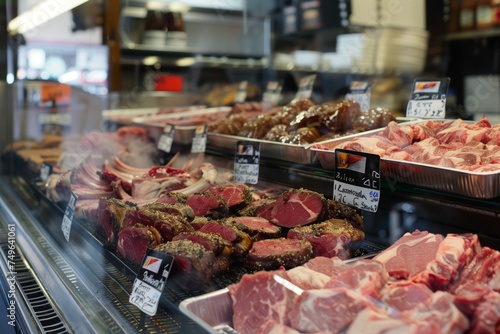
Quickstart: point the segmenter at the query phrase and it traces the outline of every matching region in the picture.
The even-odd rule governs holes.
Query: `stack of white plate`
[[[365,42],[363,52],[363,56],[358,60],[356,65],[366,68],[372,68],[378,71],[390,71],[417,74],[424,70],[428,44],[428,33],[426,30],[416,29],[382,28],[368,30],[365,34]]]

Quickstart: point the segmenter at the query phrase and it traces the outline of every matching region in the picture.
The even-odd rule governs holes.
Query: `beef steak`
[[[279,226],[291,228],[293,227],[306,225],[316,221],[326,212],[327,202],[323,195],[309,190],[301,189],[290,189],[279,196],[272,210],[270,221]]]
[[[313,252],[311,244],[307,240],[293,239],[278,238],[276,239],[267,239],[254,242],[253,245],[248,254],[245,263],[245,267],[260,270],[267,270],[276,269],[280,267],[291,268],[306,263],[311,257]]]

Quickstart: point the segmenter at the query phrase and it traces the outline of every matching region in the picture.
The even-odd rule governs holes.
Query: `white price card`
[[[377,212],[380,195],[380,156],[375,154],[370,154],[362,152],[336,149],[333,154],[335,154],[335,164],[333,198],[335,201],[361,209],[366,211]]]
[[[175,127],[171,124],[167,124],[164,128],[163,132],[158,141],[157,148],[165,152],[170,153],[172,147],[175,130]]]
[[[281,98],[282,84],[278,82],[274,81],[269,81],[266,87],[266,90],[263,95],[263,102],[271,106],[275,106],[278,105]]]
[[[239,183],[256,184],[258,183],[259,176],[260,148],[260,143],[256,142],[244,141],[238,141],[236,144],[236,150],[234,166],[234,180]]]
[[[449,86],[450,78],[444,78],[442,79],[416,79],[413,84],[412,89],[407,107],[406,116],[412,118],[420,118],[443,119],[446,117],[446,98]]]
[[[206,151],[207,135],[207,126],[205,125],[201,125],[203,126],[198,126],[195,130],[195,134],[192,140],[192,144],[191,151],[193,153],[202,153]]]
[[[129,298],[129,302],[138,307],[143,312],[151,316],[156,314],[160,298],[173,264],[174,258],[173,256],[167,253],[155,251],[151,249],[148,249],[142,263],[142,265],[134,281],[132,291]]]
[[[70,198],[64,214],[61,229],[66,240],[69,241],[71,227],[74,215],[74,211],[76,206],[77,198],[77,197],[73,192],[70,194]]]
[[[245,102],[247,95],[247,93],[248,81],[241,81],[238,86],[238,90],[235,96],[234,101],[236,103],[241,103]]]
[[[370,107],[371,87],[369,83],[365,81],[353,81],[351,84],[350,89],[348,94],[344,97],[349,100],[352,100],[358,103],[362,112],[367,112]]]
[[[61,113],[57,112],[59,113],[40,113],[38,116],[38,120],[39,124],[43,125],[44,124],[51,124],[56,125],[67,126],[71,125],[71,114],[67,113]]]
[[[295,98],[299,99],[300,98],[311,98],[313,90],[315,79],[316,81],[316,74],[312,74],[302,78],[299,83],[298,91],[297,92]]]

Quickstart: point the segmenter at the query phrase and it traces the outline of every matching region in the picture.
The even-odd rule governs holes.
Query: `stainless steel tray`
[[[228,113],[231,111],[231,107],[218,107],[214,108],[200,108],[189,111],[185,111],[181,113],[177,113],[157,115],[142,117],[134,117],[132,120],[133,123],[148,129],[153,140],[158,141],[166,124],[170,120],[174,121],[183,119],[192,116],[208,115],[220,113]],[[192,125],[188,124],[186,125],[176,125],[173,139],[174,143],[185,144],[190,144],[195,134],[196,129],[200,124],[194,124]]]
[[[207,136],[210,146],[216,148],[221,149],[234,155],[237,141],[247,141],[260,143],[260,153],[261,157],[275,159],[290,162],[309,165],[318,163],[317,151],[310,148],[323,143],[328,143],[333,140],[329,140],[303,145],[292,144],[258,139],[213,133],[208,133]],[[397,118],[398,123],[407,123],[414,122],[416,119],[404,118]],[[354,135],[348,135],[338,138],[341,140],[346,140],[359,135],[358,133]],[[376,133],[384,129],[382,128],[368,131],[362,133]]]
[[[309,150],[309,148],[314,144],[302,145],[276,142],[251,138],[228,135],[213,133],[208,133],[207,136],[208,142],[211,147],[218,148],[233,154],[236,149],[236,143],[239,141],[247,141],[260,143],[260,157],[269,158],[303,164],[312,164],[317,163],[316,152]]]
[[[500,171],[486,172],[472,172],[452,168],[435,166],[423,163],[395,160],[381,157],[380,166],[381,175],[392,189],[397,182],[470,197],[486,199],[500,196]],[[334,170],[335,166],[335,160],[334,151],[326,148],[332,148],[355,137],[366,136],[371,136],[381,131],[375,130],[364,133],[341,138],[321,143],[322,148],[319,146],[311,147],[311,151],[315,152],[322,167],[327,170]],[[415,121],[407,124],[414,124],[422,121]]]
[[[233,304],[227,288],[221,289],[198,296],[188,298],[180,302],[179,309],[192,320],[211,333],[215,333],[238,334],[233,328]],[[359,246],[358,250],[362,252],[362,255],[356,256],[343,262],[347,263],[363,258],[371,258],[386,248],[366,240],[363,240],[358,244]]]

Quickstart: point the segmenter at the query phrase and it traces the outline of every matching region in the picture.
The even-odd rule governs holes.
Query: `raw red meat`
[[[292,328],[288,326],[279,323],[275,320],[273,319],[269,319],[260,327],[256,334],[300,334],[299,332]]]
[[[171,274],[174,277],[180,275],[187,280],[186,282],[196,283],[197,281],[194,277],[204,280],[209,280],[214,274],[216,258],[213,252],[207,250],[201,245],[189,240],[176,240],[163,243],[154,248],[154,250],[167,253],[173,255],[174,259]]]
[[[227,219],[226,223],[232,225],[238,229],[246,233],[251,237],[252,241],[256,241],[264,239],[273,238],[277,238],[281,236],[281,228],[271,223],[266,219],[262,217],[253,217],[249,216],[247,217],[232,217]]]
[[[197,193],[192,195],[187,199],[186,204],[190,206],[193,209],[195,216],[204,216],[216,219],[226,217],[228,213],[228,209],[227,204],[222,198],[211,193],[206,192],[204,193]]]
[[[193,209],[189,206],[185,204],[176,203],[172,204],[157,202],[153,202],[155,203],[146,204],[139,209],[144,210],[157,211],[172,215],[176,215],[182,218],[187,221],[192,221],[195,216]]]
[[[233,250],[231,260],[238,262],[243,260],[248,253],[253,243],[249,235],[237,229],[232,226],[223,224],[216,222],[208,222],[202,226],[199,230],[201,232],[210,233],[214,233],[219,235],[233,245]]]
[[[415,282],[426,284],[434,291],[439,290],[445,290],[451,284],[458,279],[461,272],[472,260],[479,251],[480,247],[478,236],[473,234],[464,234],[460,235],[454,234],[448,234],[439,245],[435,258],[426,265],[426,269],[411,279]]]
[[[330,280],[330,277],[326,275],[308,268],[304,266],[298,266],[293,268],[286,271],[286,279],[295,285],[304,290],[311,289],[320,289],[324,287],[326,283]]]
[[[97,211],[97,218],[96,227],[99,233],[103,234],[105,239],[104,243],[107,248],[114,250],[118,239],[118,233],[122,226],[125,218],[130,211],[137,210],[137,206],[132,203],[113,198],[100,198]]]
[[[403,148],[409,145],[413,142],[413,132],[404,131],[395,121],[391,121],[386,127],[382,133],[383,136],[393,142],[398,148]],[[409,133],[411,133],[411,138],[409,134]]]
[[[414,308],[421,303],[425,303],[428,299],[432,297],[433,293],[426,285],[420,284],[404,284],[406,285],[397,286],[387,285],[380,293],[379,297],[382,302],[395,310],[399,312],[410,310]]]
[[[427,264],[435,258],[440,244],[443,239],[441,235],[432,234],[426,231],[417,231],[410,233],[406,233],[392,245],[374,257],[374,260],[381,262],[385,267],[392,278],[399,279],[406,279],[415,275],[425,270]]]
[[[274,278],[275,275],[283,275],[283,270],[275,271],[260,271],[254,274],[244,274],[240,282],[228,286],[229,293],[233,302],[233,327],[239,334],[250,334],[257,333],[260,327],[264,325],[269,319],[275,320],[277,323],[287,325],[288,321],[287,318],[289,309],[290,301],[293,296],[282,284],[277,282]]]
[[[220,197],[226,202],[229,209],[233,210],[237,210],[242,208],[248,205],[252,201],[252,196],[249,187],[243,184],[234,184],[230,183],[232,184],[216,185],[211,187],[206,191]]]
[[[267,198],[252,202],[252,203],[238,212],[242,216],[247,216],[262,217],[268,220],[272,220],[272,211],[275,204],[277,200],[273,198]]]
[[[152,168],[146,173],[140,176],[136,177],[132,180],[131,195],[136,198],[156,198],[171,191],[181,189],[186,187],[191,175],[185,171],[169,167],[158,166]]]
[[[346,263],[340,259],[336,257],[331,258],[323,257],[314,257],[304,264],[304,267],[326,275],[332,277],[336,275],[348,267]]]
[[[75,207],[75,217],[82,219],[89,222],[94,223],[97,221],[97,214],[99,203],[99,201],[94,199],[90,199],[86,200],[78,200]]]
[[[176,235],[172,240],[181,240],[185,239],[190,240],[199,244],[203,246],[208,250],[213,252],[217,256],[221,255],[222,256],[230,257],[233,251],[233,244],[223,238],[219,235],[214,233],[206,233],[198,231],[194,231],[192,232],[187,232]]]
[[[279,196],[272,210],[272,218],[270,221],[282,227],[293,227],[305,225],[314,222],[323,215],[325,214],[327,203],[325,197],[321,194],[311,191],[303,189],[290,189]]]
[[[367,307],[376,308],[367,298],[346,288],[337,288],[335,289],[324,289],[304,290],[302,294],[296,297],[293,302],[292,310],[288,313],[288,317],[291,327],[305,333],[312,333],[322,331],[330,331],[334,333],[339,333],[347,328],[356,317],[358,313]]]
[[[362,231],[364,230],[364,225],[363,218],[359,214],[355,208],[341,203],[334,200],[328,200],[328,210],[326,219],[334,219],[332,218],[340,219],[344,219],[350,222],[352,226]]]
[[[320,223],[304,226],[296,227],[289,230],[287,237],[293,239],[303,239],[309,241],[313,248],[313,256],[338,257],[344,260],[350,258],[350,252],[347,246],[352,242],[364,239],[364,232],[353,227],[350,222],[342,219],[330,219]]]
[[[375,297],[381,289],[386,283],[389,277],[387,272],[383,265],[376,261],[361,259],[353,263],[346,269],[340,272],[329,280],[324,287],[326,289],[331,289],[343,287],[347,288],[366,297],[367,296]]]
[[[141,263],[148,248],[153,248],[162,242],[162,239],[158,232],[154,227],[150,227],[140,224],[137,224],[121,229],[118,234],[117,253],[126,259],[137,265]]]
[[[276,269],[281,267],[290,268],[306,263],[311,257],[313,252],[311,244],[307,240],[278,238],[279,239],[267,239],[254,242],[253,245],[248,254],[244,265],[248,268],[262,270],[269,270]]]
[[[164,241],[170,241],[175,236],[181,233],[186,232],[194,231],[194,229],[183,217],[167,214],[160,211],[150,210],[146,208],[140,208],[137,210],[133,210],[129,211],[124,219],[122,227],[124,228],[138,224],[154,227],[158,230]]]

